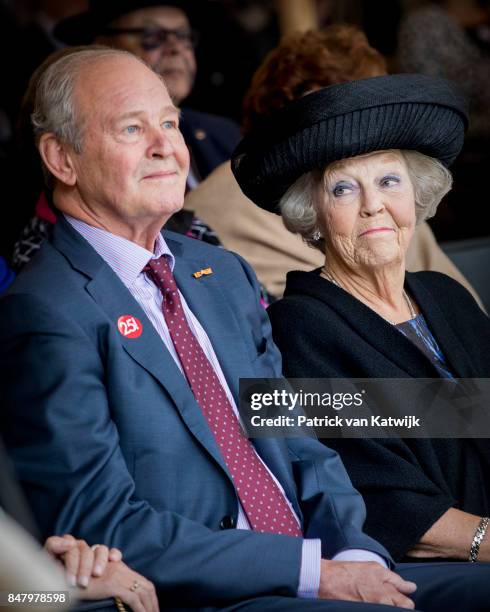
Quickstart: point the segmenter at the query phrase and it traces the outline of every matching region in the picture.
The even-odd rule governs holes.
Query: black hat
[[[454,84],[441,78],[418,75],[400,74],[377,77],[333,85],[307,95],[285,107],[259,125],[239,143],[232,156],[232,171],[244,194],[262,208],[276,213],[279,201],[293,183],[304,174],[316,168],[322,169],[334,161],[380,150],[393,149],[412,149],[436,158],[449,167],[461,150],[468,121],[466,101]]]
[[[199,15],[197,5],[203,0],[89,0],[89,10],[67,18],[59,22],[54,31],[54,36],[59,40],[71,45],[91,44],[97,36],[103,32],[106,26],[121,16],[144,8],[156,6],[171,6],[179,8],[185,13],[190,22],[194,27]]]

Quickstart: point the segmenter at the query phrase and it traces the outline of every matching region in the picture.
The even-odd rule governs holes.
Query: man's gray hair
[[[320,234],[319,229],[317,199],[319,184],[324,181],[325,173],[317,170],[303,175],[292,185],[280,200],[279,207],[284,224],[291,232],[300,234],[306,243],[324,252],[325,248],[325,240]],[[438,160],[413,150],[401,150],[414,191],[416,220],[419,224],[435,215],[438,206],[444,196],[450,191],[452,184],[452,176],[449,170]]]
[[[89,65],[107,57],[119,56],[130,57],[138,61],[144,62],[132,54],[125,51],[98,46],[94,48],[88,47],[84,49],[68,53],[47,67],[39,79],[36,90],[34,108],[31,118],[36,144],[44,133],[53,133],[62,141],[72,146],[75,152],[80,153],[82,149],[83,137],[83,118],[79,116],[74,99],[75,84],[80,71]]]

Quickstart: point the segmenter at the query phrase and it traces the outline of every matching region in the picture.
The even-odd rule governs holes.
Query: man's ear
[[[77,176],[72,160],[73,152],[68,146],[62,143],[54,133],[46,133],[41,136],[38,145],[39,152],[44,164],[51,174],[55,176],[60,181],[66,185],[72,186],[75,185]]]

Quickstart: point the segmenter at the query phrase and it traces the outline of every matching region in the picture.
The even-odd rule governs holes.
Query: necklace
[[[412,303],[408,295],[403,288],[402,294],[408,306],[410,314],[410,320],[414,319],[417,315],[414,308]],[[328,272],[324,266],[321,270],[321,275],[328,280],[334,284],[338,287],[345,290],[343,286]],[[397,325],[396,323],[387,318],[382,315],[378,315],[387,322],[393,326]]]

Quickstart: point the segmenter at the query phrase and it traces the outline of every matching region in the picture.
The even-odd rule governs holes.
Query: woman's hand
[[[150,581],[128,567],[122,560],[122,552],[118,549],[96,544],[90,547],[84,540],[78,540],[68,534],[63,536],[52,536],[46,540],[44,547],[50,553],[61,561],[65,567],[68,580],[71,585],[81,587],[77,594],[80,599],[96,600],[111,597],[118,597],[135,612],[159,612],[159,607],[154,586]]]
[[[415,558],[435,558],[439,557],[457,559],[467,561],[475,534],[482,517],[454,508],[450,508],[437,520],[421,538],[414,548],[408,552],[407,556]],[[484,562],[490,561],[490,530],[481,543],[478,560]]]
[[[132,570],[123,561],[117,562],[108,562],[104,575],[100,577],[91,579],[89,585],[86,589],[81,590],[78,594],[80,598],[93,600],[102,599],[109,597],[118,597],[131,608],[133,612],[159,612],[159,606],[154,585],[138,573]]]
[[[115,548],[110,549],[104,545],[95,545],[91,547],[83,540],[77,540],[71,535],[67,535],[61,536],[52,536],[46,540],[44,547],[49,552],[60,560],[65,567],[68,582],[72,586],[79,586],[83,588],[88,587],[91,577],[99,577],[103,575],[106,570],[109,561],[118,562],[122,560],[122,554],[119,549]]]

